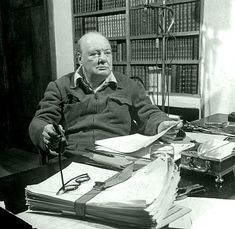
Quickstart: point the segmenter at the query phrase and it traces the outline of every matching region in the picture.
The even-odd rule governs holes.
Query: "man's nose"
[[[101,52],[99,58],[99,62],[103,62],[107,61],[107,57],[104,52]]]

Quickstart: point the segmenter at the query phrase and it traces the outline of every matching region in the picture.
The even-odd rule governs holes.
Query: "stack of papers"
[[[96,141],[96,147],[95,147],[97,151],[103,151],[107,152],[112,153],[115,155],[121,155],[128,156],[136,158],[139,158],[150,159],[150,153],[149,153],[151,145],[168,131],[171,127],[160,133],[153,136],[147,136],[139,134],[135,134],[131,135],[115,137],[99,140]],[[176,161],[181,158],[181,152],[195,146],[195,143],[194,143],[188,142],[190,143],[171,143],[174,149],[174,160]],[[165,146],[163,143],[162,145],[163,149]]]
[[[133,135],[115,137],[106,139],[98,140],[95,142],[97,146],[96,149],[99,150],[108,150],[112,152],[127,153],[134,152],[139,150],[148,146],[157,140],[164,135],[168,131],[176,125],[173,125],[158,134],[152,136],[148,136],[140,134],[131,134]]]
[[[128,226],[150,228],[154,226],[159,228],[189,212],[189,209],[179,207],[174,205],[178,182],[180,178],[178,170],[171,158],[169,156],[163,155],[137,171],[127,180],[123,182],[108,188],[102,191],[87,202],[85,208],[85,219],[89,218],[101,220],[102,222]],[[26,202],[32,212],[46,212],[65,215],[76,215],[74,205],[77,200],[91,190],[97,181],[103,182],[117,173],[116,171],[109,170],[88,165],[73,162],[63,170],[64,178],[65,182],[76,176],[87,172],[91,179],[81,184],[76,190],[57,195],[55,194],[61,187],[61,180],[60,173],[56,174],[44,181],[38,184],[32,185],[26,187]],[[78,216],[79,220],[82,218]]]
[[[224,140],[224,141],[216,139],[215,139],[204,142],[200,145],[199,146],[197,150],[198,151],[198,155],[201,156],[215,159],[220,160],[224,159],[233,154],[234,154],[235,142],[228,141]]]

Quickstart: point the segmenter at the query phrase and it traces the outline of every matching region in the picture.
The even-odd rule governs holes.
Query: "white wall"
[[[204,14],[202,52],[202,83],[201,87],[203,98],[202,97],[203,102],[204,114],[205,116],[217,113],[227,113],[235,111],[235,101],[234,97],[235,93],[235,21],[235,0],[204,0]]]
[[[54,17],[54,24],[55,40],[56,64],[57,78],[58,78],[67,73],[74,71],[73,47],[72,28],[71,2],[71,0],[53,0],[53,5],[54,11],[53,9]]]

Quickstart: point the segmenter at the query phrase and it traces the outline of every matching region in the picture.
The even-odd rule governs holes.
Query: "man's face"
[[[88,78],[95,77],[100,77],[105,78],[111,73],[112,67],[112,56],[111,47],[108,41],[103,37],[99,35],[95,34],[92,35],[88,37],[87,38],[87,39],[82,42],[82,49],[81,60],[85,73]]]

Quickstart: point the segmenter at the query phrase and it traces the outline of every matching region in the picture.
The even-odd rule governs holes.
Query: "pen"
[[[101,155],[109,157],[114,157],[114,155],[110,153],[105,152],[101,151],[103,152],[99,151],[97,151],[93,149],[87,148],[84,149],[87,151],[92,152],[92,153]]]

